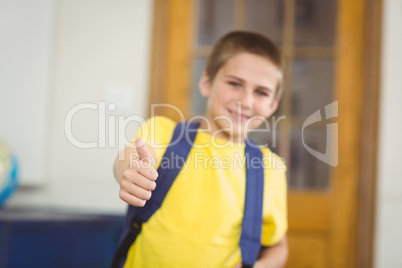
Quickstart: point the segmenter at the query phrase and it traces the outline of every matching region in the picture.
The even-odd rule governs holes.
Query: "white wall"
[[[152,27],[152,1],[134,0],[99,0],[95,1],[85,0],[48,0],[45,8],[53,8],[54,20],[47,25],[55,30],[48,34],[52,37],[50,77],[47,81],[52,87],[44,98],[49,98],[47,135],[45,140],[48,146],[46,153],[45,180],[40,187],[32,189],[21,189],[8,202],[9,207],[46,207],[114,213],[123,213],[125,206],[118,196],[118,188],[112,174],[113,161],[118,152],[118,147],[110,143],[107,134],[105,146],[100,145],[104,130],[98,131],[99,109],[94,110],[89,109],[78,111],[72,119],[72,132],[77,140],[84,142],[98,142],[98,147],[90,149],[83,149],[72,144],[67,138],[65,132],[65,119],[71,108],[82,103],[91,103],[97,106],[103,100],[107,104],[113,103],[118,107],[115,112],[105,111],[106,118],[114,118],[136,114],[145,116],[148,108],[148,78]],[[125,130],[129,139],[135,134],[138,124],[130,123]],[[20,0],[22,7],[29,7],[31,0]],[[33,100],[27,99],[28,104]],[[118,134],[117,130],[112,134]]]
[[[402,107],[401,103],[402,97],[402,70],[401,66],[402,60],[402,0],[384,0],[383,28],[382,71],[380,126],[378,183],[377,222],[375,249],[375,267],[380,268],[395,268],[402,267],[402,258],[401,254],[402,244],[402,181],[401,170],[402,128],[401,123]]]
[[[49,107],[51,72],[51,61],[54,21],[53,23],[54,9],[53,0],[0,0],[0,140],[6,143],[18,156],[20,167],[20,180],[22,184],[37,185],[43,183],[46,172],[46,158],[48,147]]]

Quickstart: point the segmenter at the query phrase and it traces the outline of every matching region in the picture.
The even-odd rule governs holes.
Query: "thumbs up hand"
[[[147,165],[151,165],[154,169],[156,162],[156,155],[153,149],[145,143],[142,139],[138,138],[137,138],[135,142],[136,147],[139,158],[142,161]]]
[[[120,182],[120,190],[119,195],[121,199],[127,203],[137,207],[143,207],[147,200],[151,199],[152,192],[156,186],[155,180],[158,178],[158,174],[155,168],[156,158],[155,151],[145,143],[142,139],[138,138],[135,143],[137,153],[134,156],[130,154],[130,164],[128,168],[124,170],[122,178]]]

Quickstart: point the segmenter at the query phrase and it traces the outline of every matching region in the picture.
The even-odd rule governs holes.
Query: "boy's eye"
[[[240,83],[233,81],[229,81],[228,83],[232,86],[236,87],[240,87],[242,85]]]
[[[257,89],[256,92],[259,96],[268,96],[268,94],[265,90],[259,89]]]

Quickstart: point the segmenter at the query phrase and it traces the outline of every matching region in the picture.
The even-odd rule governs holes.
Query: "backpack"
[[[123,267],[129,248],[134,242],[138,234],[141,232],[142,224],[148,221],[151,216],[160,208],[166,195],[185,162],[193,144],[199,126],[199,122],[181,122],[176,125],[172,139],[162,159],[162,161],[158,169],[158,180],[156,189],[153,191],[151,199],[147,201],[144,207],[136,207],[129,205],[128,211],[126,217],[122,239],[113,259],[111,267],[114,268]],[[262,161],[262,153],[258,147],[252,140],[246,139],[245,153],[246,175],[246,189],[244,211],[240,241],[240,245],[242,260],[242,267],[247,268],[253,266],[258,256],[261,246],[262,213],[263,203],[264,177],[264,172]],[[250,164],[256,157],[262,164],[251,168]],[[169,165],[173,159],[180,159],[181,166],[177,166]]]

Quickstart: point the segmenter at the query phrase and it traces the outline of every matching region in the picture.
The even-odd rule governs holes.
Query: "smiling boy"
[[[229,140],[235,140],[243,142],[248,132],[260,126],[266,118],[270,117],[276,110],[279,100],[276,96],[276,92],[279,74],[278,67],[269,60],[260,56],[246,52],[242,52],[234,55],[222,66],[213,78],[210,78],[211,74],[204,72],[200,81],[199,86],[202,95],[208,99],[206,117],[212,126],[211,133],[221,130],[230,130],[226,132],[222,132],[221,138]],[[206,128],[204,120],[202,126]],[[233,125],[229,124],[233,121]]]
[[[225,35],[214,47],[205,70],[198,85],[202,95],[208,99],[205,117],[201,120],[193,145],[186,162],[186,170],[179,173],[160,207],[142,227],[141,232],[129,249],[124,267],[241,267],[241,254],[239,244],[244,209],[245,189],[245,167],[240,165],[196,165],[195,159],[200,163],[200,156],[206,160],[216,158],[233,160],[240,155],[244,155],[245,141],[249,132],[257,128],[276,111],[281,95],[282,69],[279,49],[267,38],[255,33],[237,31]],[[154,162],[156,168],[160,165],[167,146],[171,141],[176,123],[164,117],[152,117],[141,127],[135,143],[136,148],[127,148],[120,153],[127,155],[125,161],[116,159],[114,167],[115,178],[120,184],[119,197],[130,205],[141,207],[151,198],[153,190],[158,186],[156,182],[158,174],[150,162]],[[287,257],[287,243],[286,239],[287,223],[285,168],[281,159],[265,147],[260,147],[263,157],[281,165],[264,166],[264,189],[262,219],[261,248],[259,256],[253,267],[283,267]],[[138,153],[134,165],[128,161],[133,153]],[[166,146],[152,146],[156,144]]]

